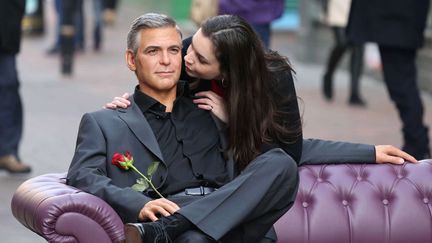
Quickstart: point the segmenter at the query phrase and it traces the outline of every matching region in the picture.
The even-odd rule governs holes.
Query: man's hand
[[[165,198],[160,198],[151,201],[145,204],[141,211],[140,211],[138,219],[141,221],[149,220],[154,221],[156,221],[160,215],[165,216],[169,216],[176,212],[176,211],[180,209],[178,205],[171,201]]]
[[[376,157],[376,163],[386,163],[399,164],[403,164],[405,160],[413,163],[417,163],[417,161],[414,157],[403,151],[391,145],[377,145],[376,147],[375,145]]]

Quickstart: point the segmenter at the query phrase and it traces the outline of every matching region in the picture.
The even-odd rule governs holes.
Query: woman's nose
[[[193,57],[192,59],[188,53],[187,55],[185,55],[184,59],[186,63],[191,64],[195,63],[193,61]]]

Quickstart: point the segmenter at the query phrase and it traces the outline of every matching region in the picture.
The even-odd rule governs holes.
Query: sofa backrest
[[[425,160],[417,164],[406,163],[399,166],[387,164],[325,165],[309,165],[300,167],[300,185],[295,204],[275,225],[280,243],[299,243],[303,242],[312,243],[327,243],[393,242],[419,242],[432,242],[432,160]]]

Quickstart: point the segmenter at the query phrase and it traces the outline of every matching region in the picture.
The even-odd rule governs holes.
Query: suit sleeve
[[[139,213],[142,207],[152,199],[143,194],[135,191],[129,187],[123,188],[117,186],[113,184],[111,179],[107,174],[107,163],[111,163],[107,160],[106,139],[95,119],[91,114],[85,114],[82,119],[80,124],[75,153],[70,166],[67,177],[67,184],[78,188],[101,198],[111,205],[120,216],[125,223],[132,222],[137,222]]]
[[[315,139],[305,139],[303,142],[303,150],[301,159],[299,165],[306,164],[327,164],[350,163],[375,163],[376,160],[375,155],[375,147],[371,145],[355,143],[341,142],[325,140]]]

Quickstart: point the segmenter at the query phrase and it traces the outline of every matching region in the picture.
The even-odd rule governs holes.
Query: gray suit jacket
[[[137,105],[131,99],[132,105],[128,109],[108,110],[102,110],[85,114],[82,118],[79,129],[75,153],[70,166],[67,178],[67,183],[99,197],[108,202],[119,214],[124,222],[136,222],[141,208],[152,199],[143,194],[131,189],[131,185],[135,184],[139,175],[132,171],[124,171],[110,163],[114,153],[124,153],[129,150],[134,158],[134,164],[140,171],[145,173],[151,162],[156,161],[161,161],[157,171],[153,176],[153,182],[157,188],[163,184],[166,177],[166,166],[157,141],[147,121]]]

